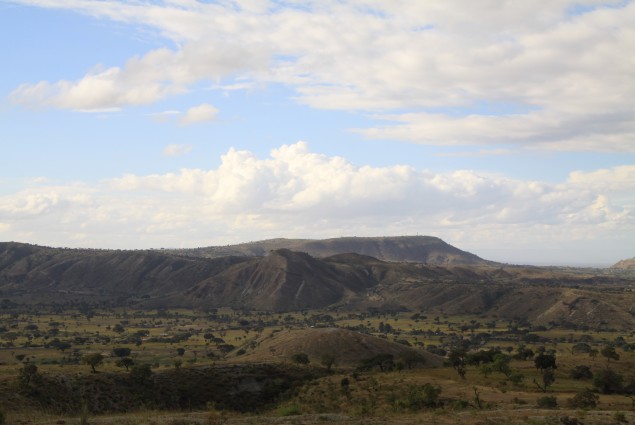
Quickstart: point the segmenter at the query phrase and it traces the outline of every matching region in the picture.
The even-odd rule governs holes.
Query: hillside
[[[119,296],[149,297],[174,293],[178,293],[191,287],[194,283],[202,281],[224,270],[231,265],[247,260],[243,257],[227,257],[215,259],[187,258],[151,251],[78,250],[41,247],[33,245],[14,243],[0,243],[0,290],[6,294],[23,294],[33,301],[44,299],[52,301],[63,301],[67,299],[82,297],[111,300]]]
[[[420,355],[421,361],[416,363],[421,367],[440,367],[443,362],[441,358],[431,353],[419,350],[394,342],[374,336],[339,328],[306,328],[308,329],[284,330],[260,338],[256,343],[256,348],[244,356],[241,360],[252,362],[288,362],[294,354],[302,353],[307,354],[312,364],[319,365],[322,358],[326,355],[334,356],[337,367],[353,367],[359,365],[361,360],[368,359],[381,354],[389,354],[394,356],[395,360]]]
[[[264,257],[234,265],[221,273],[196,285],[184,293],[184,298],[198,306],[214,304],[220,307],[219,300],[225,306],[273,311],[284,311],[321,308],[334,304],[376,285],[379,282],[370,275],[365,275],[352,267],[330,263],[316,259],[305,253],[291,251],[286,249],[279,249]]]
[[[635,271],[635,258],[632,258],[628,259],[622,260],[611,266],[611,268],[624,270]]]
[[[229,257],[207,258],[161,251],[113,251],[58,249],[11,243],[0,243],[0,295],[6,305],[47,304],[104,307],[125,306],[140,308],[178,307],[203,309],[224,307],[281,312],[314,309],[402,311],[431,311],[459,314],[497,315],[502,318],[525,318],[538,324],[559,323],[626,328],[635,324],[635,294],[631,291],[635,278],[618,270],[568,269],[490,265],[439,265],[408,262],[387,262],[365,255],[350,253],[317,258],[303,252],[277,249],[262,257]]]
[[[493,264],[475,255],[457,248],[436,237],[426,236],[401,236],[399,237],[345,237],[319,240],[301,239],[275,239],[218,247],[210,247],[172,251],[176,253],[183,252],[189,255],[213,258],[230,255],[239,256],[263,256],[273,250],[284,249],[305,252],[314,257],[321,258],[339,254],[352,253],[369,256],[385,261],[406,262],[415,262],[440,265],[478,265]]]

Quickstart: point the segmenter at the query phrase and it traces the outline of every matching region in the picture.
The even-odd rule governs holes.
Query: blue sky
[[[311,2],[254,0],[202,2],[193,0],[141,2],[129,0],[0,0],[0,60],[5,66],[0,78],[0,239],[49,245],[119,248],[186,247],[232,243],[276,237],[323,237],[428,234],[492,260],[540,264],[606,264],[635,256],[635,65],[627,52],[635,50],[635,5],[629,1],[469,2],[428,2],[361,0]]]

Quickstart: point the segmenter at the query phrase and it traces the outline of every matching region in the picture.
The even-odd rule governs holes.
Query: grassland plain
[[[33,311],[4,309],[0,319],[0,408],[10,424],[63,424],[86,423],[158,424],[344,423],[531,424],[611,424],[635,422],[633,393],[627,386],[635,380],[635,338],[632,330],[575,328],[535,326],[522,320],[502,320],[493,316],[469,315],[451,316],[439,311],[423,312],[370,311],[362,312],[308,311],[282,314],[224,309],[202,310],[43,310]],[[387,365],[361,368],[343,355],[352,339],[324,340],[325,331],[337,328],[370,336],[389,343],[446,359],[446,365],[430,368],[408,367],[396,353]],[[463,379],[448,360],[454,349],[467,344],[466,354],[495,349],[510,357],[508,367],[520,377],[485,368],[483,364],[465,364]],[[596,376],[609,368],[621,377],[623,390],[604,394],[591,379],[573,379],[572,370],[586,365]],[[544,393],[534,382],[541,382],[543,372],[535,367],[534,354],[548,352],[558,360],[553,382]],[[134,365],[149,365],[148,381],[137,387],[116,353],[128,355]],[[271,341],[297,333],[305,337],[297,352],[271,350]],[[570,400],[586,389],[593,389],[598,398],[596,407],[571,407]],[[40,382],[19,386],[26,365],[35,365]],[[89,354],[100,354],[103,358],[93,374],[85,359]],[[620,360],[604,357],[601,353],[606,346],[613,346]],[[543,397],[553,397],[556,407],[548,409],[538,407]],[[325,346],[334,359],[330,372],[324,362]],[[221,396],[230,394],[229,399],[252,403],[251,409],[231,402]],[[306,354],[308,365],[295,362],[293,354]],[[385,349],[376,348],[364,356],[387,354]],[[156,392],[135,400],[145,389],[151,388]],[[520,359],[520,350],[531,350],[533,355]],[[269,395],[261,399],[257,395],[266,387]]]

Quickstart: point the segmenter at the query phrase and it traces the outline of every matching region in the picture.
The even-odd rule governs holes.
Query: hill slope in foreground
[[[318,365],[325,356],[333,355],[337,366],[346,367],[359,366],[360,360],[369,359],[378,355],[387,354],[392,355],[395,360],[400,359],[417,358],[416,367],[440,367],[443,363],[442,358],[431,353],[413,349],[407,346],[374,336],[340,328],[308,328],[306,329],[284,330],[262,337],[256,343],[254,349],[241,357],[241,361],[255,362],[270,361],[288,361],[294,354],[303,353],[307,355],[311,363]]]

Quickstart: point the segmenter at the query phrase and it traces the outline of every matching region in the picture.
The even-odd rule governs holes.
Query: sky
[[[508,0],[440,1],[384,0],[0,0],[0,241],[16,241],[51,246],[129,249],[194,247],[231,244],[273,238],[328,238],[344,236],[431,235],[490,260],[519,264],[606,265],[635,256],[635,1]]]

